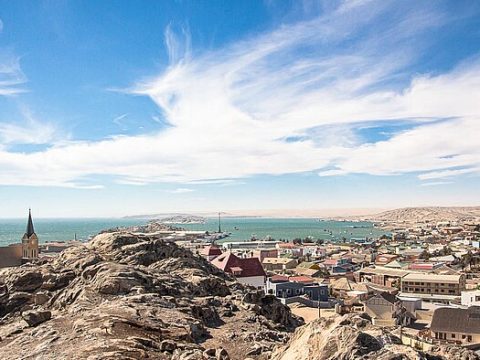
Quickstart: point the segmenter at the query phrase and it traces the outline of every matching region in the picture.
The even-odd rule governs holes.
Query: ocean
[[[231,232],[231,236],[223,241],[237,241],[248,240],[253,236],[262,239],[269,236],[275,239],[289,239],[311,237],[315,239],[334,240],[371,237],[376,238],[388,233],[384,230],[373,227],[373,223],[365,222],[321,221],[317,219],[307,219],[291,218],[287,219],[269,218],[222,218],[221,223],[222,231]],[[95,235],[104,229],[144,224],[147,220],[115,218],[117,219],[34,219],[35,230],[39,238],[40,243],[51,241],[59,241],[72,240],[76,234],[78,240],[87,240],[91,236]],[[19,242],[25,231],[26,219],[0,219],[0,246]],[[218,219],[207,219],[206,224],[183,224],[178,226],[190,230],[206,230],[213,232],[218,230]]]

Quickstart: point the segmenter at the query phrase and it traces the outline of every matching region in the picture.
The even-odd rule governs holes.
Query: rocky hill
[[[454,346],[435,346],[430,353],[425,353],[401,344],[398,333],[391,332],[387,329],[382,329],[372,325],[367,315],[348,314],[344,316],[330,319],[319,319],[299,328],[289,342],[283,346],[279,346],[271,356],[271,360],[353,360],[357,359],[370,360],[447,360],[452,359],[477,360],[480,358],[472,351]]]
[[[406,208],[396,209],[372,215],[357,217],[363,219],[377,222],[400,223],[434,222],[445,221],[461,222],[466,221],[480,221],[480,207],[412,207]]]
[[[203,259],[174,244],[151,238],[122,232],[100,234],[86,245],[69,248],[53,261],[0,270],[0,350],[2,359],[216,359],[242,359],[248,356],[266,358],[275,345],[285,342],[301,321],[275,298],[244,287]]]

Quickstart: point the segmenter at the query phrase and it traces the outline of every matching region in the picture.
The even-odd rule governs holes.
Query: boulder
[[[28,311],[22,312],[22,317],[25,321],[30,327],[34,327],[42,323],[51,319],[51,312],[49,311],[39,311],[32,310]]]

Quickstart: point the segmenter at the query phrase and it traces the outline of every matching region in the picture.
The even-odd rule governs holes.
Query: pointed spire
[[[31,210],[29,207],[29,214],[27,226],[26,231],[27,238],[28,237],[32,236],[35,232],[31,214]]]

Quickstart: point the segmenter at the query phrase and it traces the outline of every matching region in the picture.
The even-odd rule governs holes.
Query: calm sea
[[[227,240],[247,240],[254,236],[260,239],[270,236],[275,239],[285,239],[304,238],[308,236],[321,239],[340,240],[344,237],[348,239],[355,238],[378,237],[387,232],[383,230],[374,228],[371,223],[365,222],[320,221],[316,219],[296,219],[240,218],[224,218],[221,222],[222,231],[232,232]],[[144,224],[147,220],[129,219],[118,219],[34,219],[35,230],[41,242],[69,240],[73,239],[76,233],[78,240],[85,240],[103,230],[109,228]],[[25,231],[26,220],[16,219],[0,219],[0,247],[12,243],[19,242]],[[218,230],[218,219],[208,219],[205,224],[178,225],[189,230],[207,230],[211,232]]]

